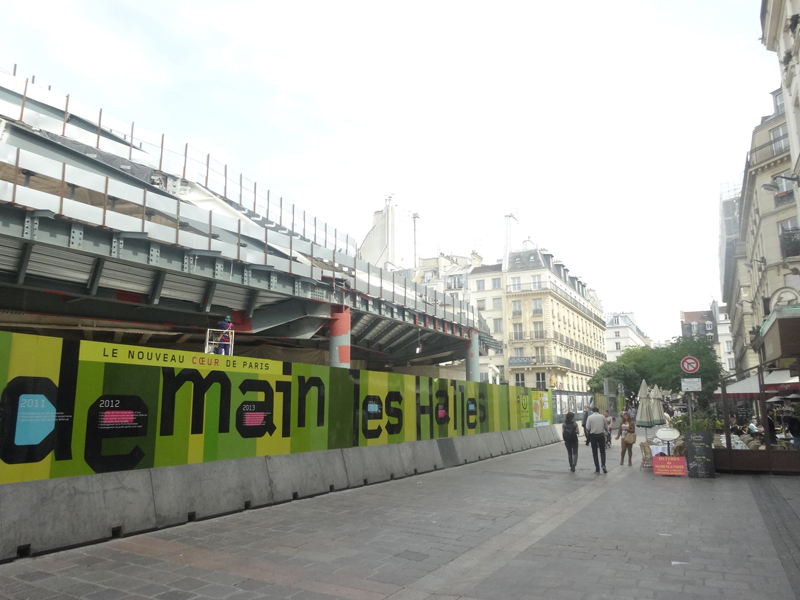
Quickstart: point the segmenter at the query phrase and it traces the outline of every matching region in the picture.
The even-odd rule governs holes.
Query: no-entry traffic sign
[[[699,360],[692,356],[688,356],[683,358],[681,362],[681,367],[684,372],[691,374],[696,373],[699,369]]]

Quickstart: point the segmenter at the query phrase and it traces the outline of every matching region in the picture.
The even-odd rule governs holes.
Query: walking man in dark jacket
[[[591,443],[593,459],[596,467],[596,473],[600,473],[600,468],[602,468],[603,473],[607,473],[606,464],[605,442],[608,431],[608,425],[606,420],[599,412],[598,408],[594,407],[584,426],[586,434]],[[601,462],[598,461],[598,450],[600,454]]]

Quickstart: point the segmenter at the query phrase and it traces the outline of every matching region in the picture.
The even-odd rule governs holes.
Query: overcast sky
[[[777,57],[760,45],[759,0],[646,0],[486,2],[339,2],[41,1],[5,3],[6,25],[0,38],[0,68],[29,76],[104,112],[200,147],[301,208],[362,240],[387,193],[404,209],[421,214],[420,255],[479,252],[488,263],[501,257],[505,233],[504,215],[515,211],[514,247],[527,237],[552,252],[598,293],[606,312],[633,311],[641,328],[657,341],[680,335],[679,310],[702,310],[721,297],[718,262],[720,186],[739,185],[752,130],[772,109],[770,92],[780,85]]]

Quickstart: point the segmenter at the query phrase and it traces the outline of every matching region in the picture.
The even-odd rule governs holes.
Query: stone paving
[[[595,475],[589,450],[581,443],[577,473],[570,473],[562,443],[447,470],[242,513],[0,565],[0,597],[17,600],[54,600],[80,598],[99,600],[205,600],[212,598],[231,600],[384,600],[553,599],[557,600],[739,598],[795,599],[800,587],[800,478],[722,476],[712,480],[658,477],[639,469],[639,456],[632,467],[618,465],[618,445],[609,452],[609,475]]]

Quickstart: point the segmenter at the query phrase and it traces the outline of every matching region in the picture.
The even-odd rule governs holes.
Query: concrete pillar
[[[479,342],[479,333],[475,330],[471,330],[471,337],[467,344],[466,369],[466,375],[467,381],[480,382]]]
[[[348,306],[335,305],[331,305],[331,315],[329,341],[329,364],[331,367],[350,368],[351,339],[351,327],[350,310]]]

